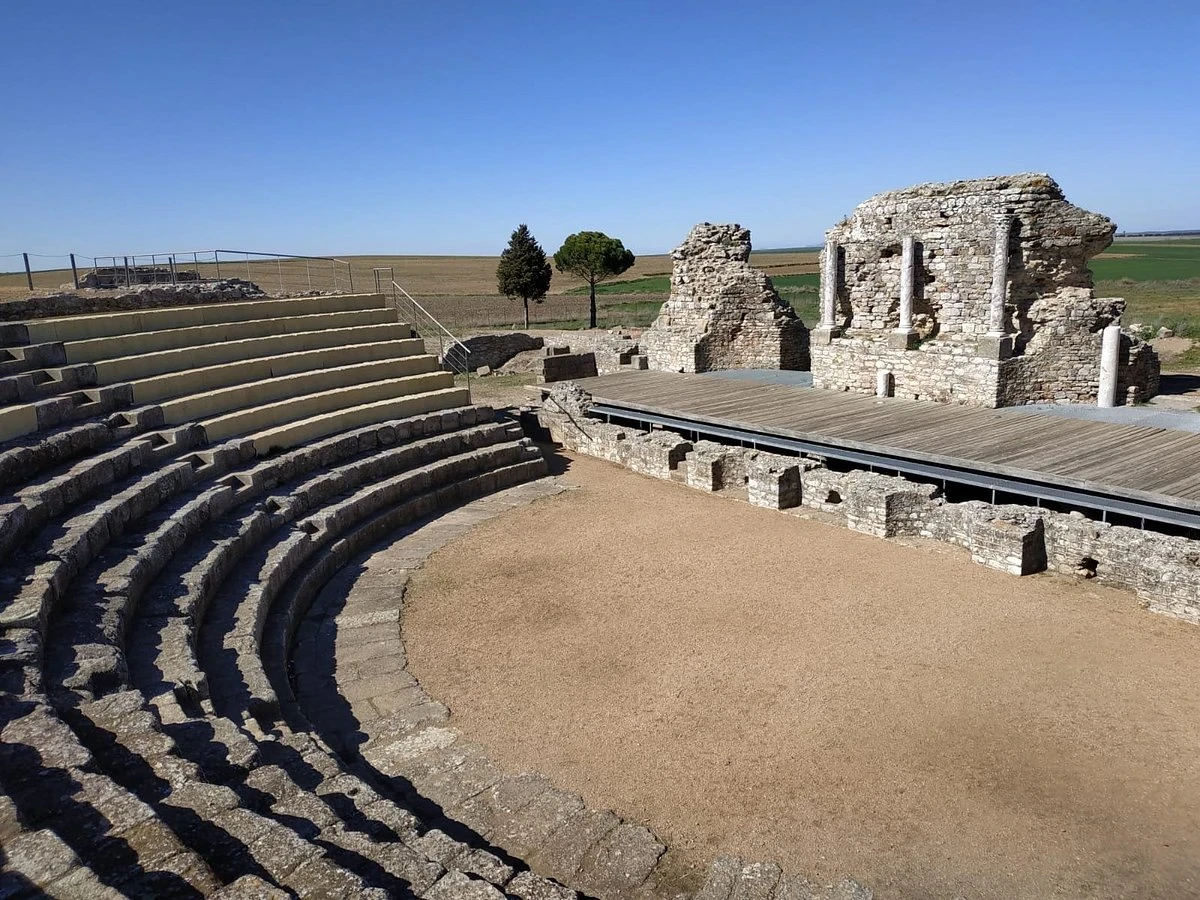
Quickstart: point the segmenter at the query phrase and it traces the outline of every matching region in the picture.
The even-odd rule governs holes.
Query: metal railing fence
[[[289,293],[304,292],[352,292],[354,288],[353,270],[350,261],[334,257],[218,249],[208,250],[106,255],[94,257],[71,253],[54,255],[23,253],[0,255],[0,287],[13,291],[51,290],[75,287],[133,287],[150,284],[185,284],[237,278],[252,282],[267,292]]]
[[[469,391],[471,371],[470,349],[452,333],[418,301],[394,280],[394,267],[377,267],[372,269],[375,285],[375,292],[387,295],[393,308],[427,344],[427,349],[431,349],[432,342],[437,341],[437,355],[441,366],[464,376]]]

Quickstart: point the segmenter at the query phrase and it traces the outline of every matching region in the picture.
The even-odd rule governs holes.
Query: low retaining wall
[[[149,285],[137,288],[89,291],[85,293],[66,292],[0,302],[0,321],[15,321],[82,314],[144,310],[207,303],[216,303],[247,298],[267,298],[266,294],[255,284],[239,279],[227,279],[222,281],[192,283],[181,285]]]
[[[468,367],[473,371],[485,366],[495,371],[522,352],[543,348],[544,342],[542,337],[535,337],[522,332],[509,332],[477,335],[463,339],[462,343],[469,349]]]
[[[569,381],[554,386],[537,415],[539,424],[564,448],[617,463],[640,473],[735,497],[764,508],[785,509],[803,506],[836,516],[850,529],[879,537],[920,536],[967,548],[976,563],[1019,576],[1048,570],[1134,591],[1145,606],[1154,611],[1200,624],[1200,541],[1095,521],[1077,512],[1063,513],[1020,505],[946,501],[935,485],[857,470],[840,472],[828,469],[820,459],[788,456],[704,441],[692,442],[673,432],[657,430],[648,433],[586,417],[591,397]]]

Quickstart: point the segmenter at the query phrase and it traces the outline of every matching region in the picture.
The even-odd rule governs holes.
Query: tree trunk
[[[590,292],[589,327],[593,329],[597,327],[596,285],[594,281],[589,283],[590,287]]]
[[[524,327],[527,331],[530,327],[529,308],[529,302],[528,298],[523,298],[524,316]]]

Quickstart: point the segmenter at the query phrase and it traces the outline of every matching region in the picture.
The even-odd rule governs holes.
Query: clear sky
[[[0,77],[7,114],[0,129],[0,252],[105,254],[220,248],[307,253],[497,254],[516,225],[525,221],[550,252],[573,230],[605,230],[639,254],[667,251],[698,221],[736,221],[751,228],[758,248],[809,245],[868,195],[911,184],[1023,171],[1048,171],[1076,204],[1110,215],[1124,230],[1200,228],[1200,1],[892,0],[757,2],[570,0],[371,2],[0,0]]]

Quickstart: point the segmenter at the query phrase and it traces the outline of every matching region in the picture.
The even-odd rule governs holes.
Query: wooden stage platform
[[[631,371],[577,381],[598,404],[592,413],[755,444],[822,453],[857,464],[867,463],[925,478],[941,478],[1024,495],[1195,528],[1200,527],[1200,434],[1156,428],[1113,424],[1011,410],[984,410],[919,401],[893,399],[713,376]]]

